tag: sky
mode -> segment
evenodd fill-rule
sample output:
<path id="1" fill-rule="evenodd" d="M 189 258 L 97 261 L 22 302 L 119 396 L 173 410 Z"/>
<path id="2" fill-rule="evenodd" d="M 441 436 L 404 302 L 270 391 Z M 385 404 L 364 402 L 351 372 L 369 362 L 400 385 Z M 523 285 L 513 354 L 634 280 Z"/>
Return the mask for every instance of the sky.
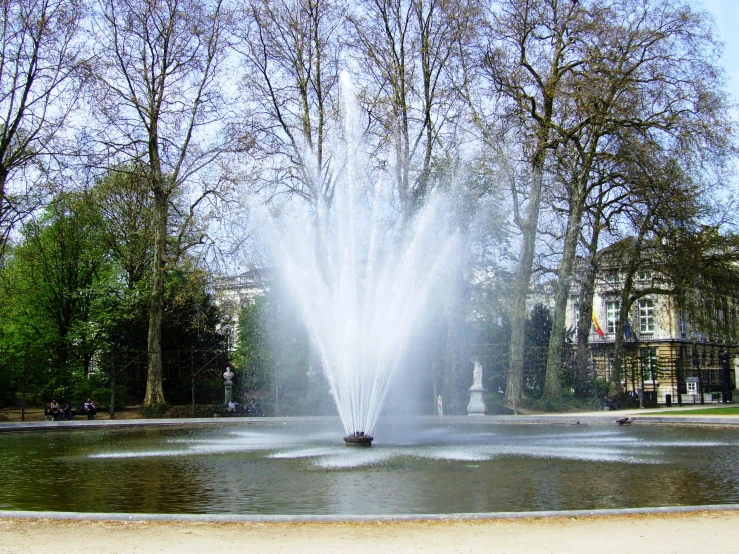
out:
<path id="1" fill-rule="evenodd" d="M 726 73 L 726 88 L 733 104 L 739 104 L 739 0 L 702 0 L 704 9 L 713 16 L 719 38 L 724 45 L 722 60 Z M 739 189 L 739 164 L 735 163 L 733 172 L 729 179 L 729 189 L 734 195 Z M 697 8 L 701 2 L 701 0 L 693 0 Z M 734 108 L 733 112 L 736 118 L 739 111 Z"/>
<path id="2" fill-rule="evenodd" d="M 713 15 L 720 39 L 724 43 L 723 64 L 726 70 L 727 82 L 727 88 L 734 102 L 739 102 L 739 0 L 703 0 L 704 9 Z"/>

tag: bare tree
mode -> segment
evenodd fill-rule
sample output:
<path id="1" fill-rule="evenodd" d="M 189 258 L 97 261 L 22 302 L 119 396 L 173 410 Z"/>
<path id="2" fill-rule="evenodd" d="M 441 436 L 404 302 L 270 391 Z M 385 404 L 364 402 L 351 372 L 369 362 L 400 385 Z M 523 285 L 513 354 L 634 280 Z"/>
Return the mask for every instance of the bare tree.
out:
<path id="1" fill-rule="evenodd" d="M 336 166 L 327 145 L 332 127 L 338 113 L 339 66 L 341 47 L 339 32 L 343 16 L 342 3 L 329 0 L 268 1 L 264 0 L 246 0 L 240 10 L 242 20 L 247 23 L 237 32 L 236 48 L 242 56 L 242 86 L 251 108 L 251 129 L 249 134 L 255 141 L 253 152 L 261 165 L 259 178 L 260 190 L 268 192 L 268 200 L 281 193 L 298 196 L 314 207 L 318 222 L 323 219 L 333 200 Z"/>
<path id="2" fill-rule="evenodd" d="M 705 173 L 709 167 L 720 167 L 730 149 L 732 132 L 726 99 L 715 57 L 717 46 L 706 17 L 686 5 L 661 2 L 647 3 L 623 0 L 605 4 L 593 44 L 596 53 L 577 74 L 590 74 L 589 78 L 572 89 L 573 108 L 578 124 L 565 134 L 557 157 L 571 157 L 571 170 L 566 179 L 565 212 L 569 215 L 558 277 L 558 284 L 548 356 L 545 394 L 549 397 L 561 396 L 560 371 L 565 312 L 573 272 L 575 251 L 581 236 L 582 220 L 588 198 L 594 193 L 595 216 L 593 234 L 589 242 L 590 261 L 594 262 L 602 218 L 610 218 L 608 210 L 620 212 L 648 205 L 636 202 L 628 192 L 635 179 L 644 180 L 627 172 L 645 167 L 649 160 L 636 163 L 634 156 L 640 153 L 658 159 L 671 149 L 686 170 L 691 166 Z M 651 193 L 657 196 L 677 194 L 673 185 L 652 179 Z M 592 293 L 596 271 L 588 271 L 581 283 L 583 291 Z M 579 335 L 580 342 L 588 337 L 584 323 L 591 319 L 583 310 L 581 318 L 585 332 Z M 652 232 L 651 216 L 644 216 L 645 232 Z M 621 194 L 627 205 L 620 205 L 613 200 Z M 584 299 L 582 306 L 592 308 L 592 302 Z M 650 202 L 650 211 L 658 203 Z M 586 345 L 581 345 L 581 359 Z"/>
<path id="3" fill-rule="evenodd" d="M 75 0 L 3 0 L 0 4 L 2 15 L 0 23 L 0 257 L 15 223 L 32 211 L 39 200 L 35 190 L 35 183 L 48 167 L 51 157 L 61 152 L 60 140 L 63 127 L 76 103 L 81 89 L 81 66 L 83 62 L 83 43 L 78 32 L 83 12 L 83 2 Z"/>
<path id="4" fill-rule="evenodd" d="M 482 47 L 476 65 L 470 62 L 467 74 L 475 74 L 482 82 L 475 87 L 470 86 L 470 76 L 465 81 L 466 94 L 473 111 L 473 120 L 488 144 L 499 150 L 492 142 L 502 135 L 494 129 L 504 126 L 506 131 L 503 136 L 517 140 L 525 167 L 512 182 L 513 218 L 521 233 L 521 252 L 518 260 L 511 317 L 512 330 L 505 402 L 514 406 L 523 396 L 524 331 L 526 300 L 530 286 L 548 154 L 562 142 L 562 131 L 558 132 L 558 124 L 566 120 L 568 98 L 567 82 L 593 54 L 590 48 L 593 26 L 593 17 L 589 10 L 589 2 L 564 2 L 557 0 L 504 0 L 489 9 Z"/>
<path id="5" fill-rule="evenodd" d="M 469 0 L 364 0 L 355 5 L 349 16 L 352 49 L 357 65 L 361 70 L 362 98 L 371 126 L 378 139 L 378 157 L 392 169 L 404 222 L 410 220 L 433 185 L 432 175 L 435 164 L 445 167 L 454 155 L 455 135 L 462 116 L 464 106 L 456 92 L 455 75 L 459 70 L 459 45 L 469 41 L 480 13 L 477 2 Z"/>
<path id="6" fill-rule="evenodd" d="M 163 403 L 161 338 L 165 271 L 183 252 L 197 243 L 199 238 L 190 236 L 188 232 L 201 207 L 219 196 L 224 181 L 216 175 L 206 174 L 230 147 L 229 134 L 224 131 L 223 84 L 218 80 L 227 58 L 226 35 L 228 16 L 220 0 L 98 0 L 92 25 L 97 52 L 95 109 L 102 123 L 94 138 L 104 148 L 109 167 L 126 162 L 145 168 L 145 182 L 153 199 L 154 221 L 152 287 L 149 314 L 148 347 L 148 377 L 144 405 Z M 179 221 L 176 229 L 171 229 L 173 213 Z"/>

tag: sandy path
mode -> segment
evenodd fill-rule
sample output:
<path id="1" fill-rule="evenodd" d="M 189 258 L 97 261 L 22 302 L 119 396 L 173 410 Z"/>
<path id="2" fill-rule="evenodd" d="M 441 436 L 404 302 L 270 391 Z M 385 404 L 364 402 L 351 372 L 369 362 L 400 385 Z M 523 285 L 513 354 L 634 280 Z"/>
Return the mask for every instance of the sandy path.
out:
<path id="1" fill-rule="evenodd" d="M 388 553 L 434 552 L 445 553 L 459 552 L 502 553 L 508 554 L 525 553 L 622 554 L 626 552 L 661 553 L 739 553 L 739 511 L 597 517 L 472 521 L 331 523 L 226 523 L 103 522 L 36 520 L 0 520 L 0 554 L 67 552 L 142 553 L 156 552 L 199 553 L 203 552 L 316 553 L 339 552 Z"/>

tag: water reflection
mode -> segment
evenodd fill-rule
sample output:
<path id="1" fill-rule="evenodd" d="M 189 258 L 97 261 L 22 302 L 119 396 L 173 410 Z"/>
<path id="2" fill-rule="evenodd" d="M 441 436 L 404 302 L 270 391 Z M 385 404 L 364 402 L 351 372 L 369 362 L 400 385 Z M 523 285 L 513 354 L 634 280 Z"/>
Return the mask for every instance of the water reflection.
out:
<path id="1" fill-rule="evenodd" d="M 394 424 L 378 428 L 372 449 L 348 449 L 342 445 L 340 426 L 299 425 L 208 428 L 89 430 L 80 433 L 48 432 L 0 436 L 1 459 L 0 509 L 173 513 L 344 514 L 441 513 L 574 509 L 739 503 L 739 430 L 727 429 L 632 426 L 628 428 L 594 427 L 474 425 L 404 428 Z"/>

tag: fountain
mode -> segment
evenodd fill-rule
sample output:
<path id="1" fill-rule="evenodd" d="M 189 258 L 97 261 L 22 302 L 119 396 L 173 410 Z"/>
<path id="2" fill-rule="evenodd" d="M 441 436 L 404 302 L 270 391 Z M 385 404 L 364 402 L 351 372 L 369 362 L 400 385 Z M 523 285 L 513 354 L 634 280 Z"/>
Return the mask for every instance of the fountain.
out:
<path id="1" fill-rule="evenodd" d="M 617 425 L 612 414 L 576 416 L 581 425 L 538 424 L 519 415 L 525 424 L 509 424 L 504 418 L 456 416 L 409 418 L 381 417 L 375 431 L 383 440 L 381 448 L 346 448 L 335 440 L 341 426 L 336 418 L 287 418 L 277 421 L 235 418 L 197 420 L 188 422 L 119 420 L 112 428 L 107 421 L 28 423 L 25 431 L 0 432 L 3 483 L 0 487 L 0 510 L 44 511 L 57 510 L 127 514 L 175 514 L 242 515 L 246 518 L 323 517 L 383 517 L 437 514 L 454 519 L 470 514 L 537 511 L 727 504 L 739 502 L 738 426 L 724 423 L 697 426 L 656 424 Z M 645 486 L 645 475 L 659 482 L 659 486 Z M 85 498 L 81 504 L 59 501 L 68 498 Z M 0 423 L 0 431 L 16 424 Z"/>
<path id="2" fill-rule="evenodd" d="M 275 222 L 269 237 L 270 247 L 288 289 L 298 304 L 315 348 L 319 354 L 346 434 L 345 443 L 352 446 L 370 446 L 374 427 L 380 414 L 390 381 L 400 362 L 401 355 L 414 329 L 422 322 L 423 314 L 447 276 L 445 269 L 454 261 L 458 240 L 450 225 L 451 211 L 441 195 L 432 195 L 411 223 L 399 226 L 393 187 L 388 170 L 374 170 L 369 155 L 364 151 L 359 110 L 350 79 L 346 73 L 342 75 L 343 122 L 340 135 L 334 142 L 332 161 L 335 191 L 332 207 L 312 214 L 293 216 L 279 232 Z M 304 158 L 316 162 L 309 151 Z"/>

